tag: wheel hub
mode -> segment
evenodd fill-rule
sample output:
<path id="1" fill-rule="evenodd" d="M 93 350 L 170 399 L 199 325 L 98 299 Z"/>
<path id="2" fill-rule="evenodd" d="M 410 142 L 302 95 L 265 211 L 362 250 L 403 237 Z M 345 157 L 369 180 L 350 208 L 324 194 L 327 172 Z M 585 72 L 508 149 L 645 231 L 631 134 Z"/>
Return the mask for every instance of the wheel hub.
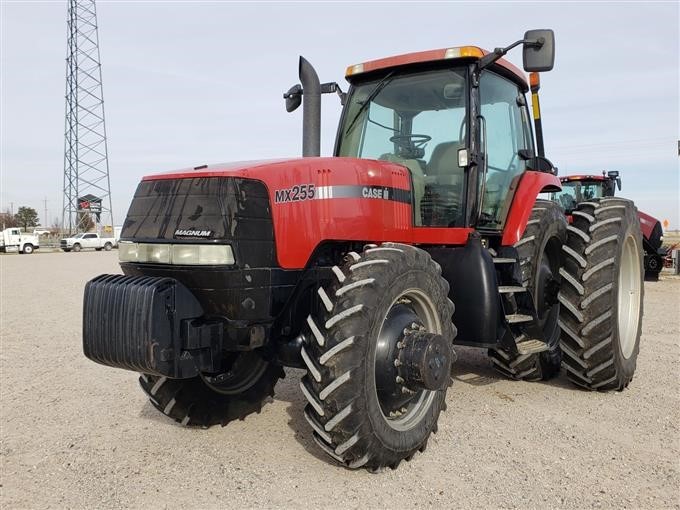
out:
<path id="1" fill-rule="evenodd" d="M 268 363 L 252 350 L 248 352 L 232 353 L 224 360 L 223 367 L 223 371 L 217 374 L 209 374 L 201 373 L 200 376 L 208 386 L 216 392 L 228 395 L 241 394 L 256 383 L 268 367 Z"/>
<path id="2" fill-rule="evenodd" d="M 448 385 L 449 375 L 454 356 L 452 349 L 442 336 L 425 331 L 424 326 L 417 329 L 406 329 L 403 338 L 397 346 L 400 352 L 395 364 L 398 368 L 399 377 L 403 380 L 403 384 L 408 388 L 414 391 L 423 389 L 428 390 L 442 390 Z"/>

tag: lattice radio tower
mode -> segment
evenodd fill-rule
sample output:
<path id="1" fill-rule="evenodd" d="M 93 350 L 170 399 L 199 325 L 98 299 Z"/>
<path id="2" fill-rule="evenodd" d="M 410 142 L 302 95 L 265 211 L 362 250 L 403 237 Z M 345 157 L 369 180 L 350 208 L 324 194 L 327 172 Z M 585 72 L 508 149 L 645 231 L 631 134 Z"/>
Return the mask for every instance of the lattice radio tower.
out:
<path id="1" fill-rule="evenodd" d="M 65 140 L 63 199 L 63 229 L 71 233 L 84 231 L 93 221 L 98 230 L 113 229 L 113 219 L 111 197 L 100 58 L 95 0 L 68 0 L 66 77 Z"/>

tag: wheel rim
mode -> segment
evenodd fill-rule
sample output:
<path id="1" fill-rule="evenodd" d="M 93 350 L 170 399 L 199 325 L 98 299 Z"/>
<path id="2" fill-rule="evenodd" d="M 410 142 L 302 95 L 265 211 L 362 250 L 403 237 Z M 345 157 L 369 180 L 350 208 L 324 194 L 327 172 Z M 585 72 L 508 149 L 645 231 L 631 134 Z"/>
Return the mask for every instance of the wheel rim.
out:
<path id="1" fill-rule="evenodd" d="M 402 432 L 414 428 L 427 414 L 438 391 L 426 390 L 421 390 L 413 393 L 405 402 L 399 413 L 391 416 L 384 409 L 385 399 L 381 397 L 381 393 L 376 382 L 375 389 L 376 396 L 381 409 L 381 415 L 390 428 Z M 382 322 L 378 337 L 383 339 L 383 330 L 388 330 L 390 313 L 395 308 L 406 304 L 417 318 L 419 323 L 429 332 L 439 334 L 443 332 L 436 308 L 428 296 L 418 289 L 408 289 L 400 294 L 391 304 Z M 377 341 L 374 356 L 374 377 L 377 382 L 381 364 L 378 360 L 378 349 L 382 346 Z M 396 344 L 398 338 L 389 339 Z"/>
<path id="2" fill-rule="evenodd" d="M 639 323 L 641 292 L 641 284 L 638 246 L 634 237 L 630 234 L 625 240 L 619 267 L 618 286 L 618 327 L 620 346 L 624 358 L 628 359 L 632 355 L 636 342 Z"/>
<path id="3" fill-rule="evenodd" d="M 219 393 L 227 395 L 233 395 L 240 394 L 252 387 L 262 376 L 268 367 L 268 363 L 257 354 L 251 351 L 244 353 L 232 353 L 225 362 L 224 367 L 224 371 L 218 374 L 199 374 L 205 383 L 213 390 Z"/>

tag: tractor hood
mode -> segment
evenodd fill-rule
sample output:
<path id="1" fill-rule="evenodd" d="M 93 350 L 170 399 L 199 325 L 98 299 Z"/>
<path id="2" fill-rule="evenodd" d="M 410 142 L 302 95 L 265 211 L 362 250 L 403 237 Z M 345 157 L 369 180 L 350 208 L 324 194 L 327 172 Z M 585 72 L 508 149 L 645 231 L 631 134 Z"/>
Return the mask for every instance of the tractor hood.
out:
<path id="1" fill-rule="evenodd" d="M 292 184 L 296 184 L 295 179 L 309 172 L 328 175 L 332 174 L 339 179 L 342 174 L 348 178 L 364 177 L 370 181 L 381 181 L 385 171 L 389 176 L 393 170 L 408 176 L 406 167 L 390 162 L 366 159 L 334 157 L 308 157 L 301 158 L 275 159 L 233 162 L 211 165 L 205 165 L 159 174 L 146 175 L 143 180 L 175 179 L 203 177 L 233 177 L 257 179 L 267 183 L 273 181 L 279 181 L 283 177 Z"/>
<path id="2" fill-rule="evenodd" d="M 276 240 L 276 257 L 280 268 L 292 269 L 303 268 L 314 249 L 325 240 L 359 240 L 377 242 L 385 240 L 412 242 L 413 220 L 411 176 L 405 167 L 392 162 L 351 158 L 306 158 L 241 162 L 204 166 L 144 177 L 138 188 L 127 216 L 121 236 L 124 241 L 151 242 L 158 240 L 184 242 L 188 239 L 234 243 L 238 260 L 240 252 L 265 256 L 266 260 L 255 261 L 249 254 L 248 265 L 265 267 L 273 254 L 272 240 Z M 367 222 L 367 218 L 381 219 Z"/>

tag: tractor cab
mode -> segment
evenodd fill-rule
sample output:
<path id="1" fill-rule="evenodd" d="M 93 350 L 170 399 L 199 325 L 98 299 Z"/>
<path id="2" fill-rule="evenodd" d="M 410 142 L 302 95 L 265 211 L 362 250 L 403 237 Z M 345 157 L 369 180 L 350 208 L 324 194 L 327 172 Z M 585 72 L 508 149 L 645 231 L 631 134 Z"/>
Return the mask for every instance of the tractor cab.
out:
<path id="1" fill-rule="evenodd" d="M 611 171 L 607 172 L 603 171 L 601 175 L 577 175 L 561 177 L 562 190 L 558 192 L 552 192 L 551 199 L 556 202 L 568 213 L 574 210 L 580 202 L 607 197 L 614 197 L 616 188 L 621 189 L 621 179 L 618 171 Z"/>
<path id="2" fill-rule="evenodd" d="M 354 67 L 348 68 L 351 87 L 337 136 L 336 156 L 365 158 L 398 163 L 408 168 L 413 182 L 414 226 L 461 227 L 475 223 L 479 228 L 498 229 L 503 225 L 508 209 L 503 207 L 513 183 L 526 168 L 526 159 L 518 156 L 533 154 L 534 144 L 525 95 L 527 85 L 520 73 L 515 71 L 506 63 L 476 75 L 476 60 L 462 59 L 452 65 L 448 62 L 398 69 L 388 67 L 372 73 L 362 73 Z M 471 161 L 471 146 L 480 141 L 486 145 L 486 172 L 465 172 Z M 479 207 L 474 200 L 467 200 L 465 189 L 474 190 L 482 200 L 478 218 L 473 216 L 470 208 Z M 486 53 L 478 48 L 467 48 L 466 53 L 481 56 Z M 415 62 L 422 57 L 416 54 L 407 58 Z M 471 134 L 470 125 L 478 131 Z M 473 115 L 478 122 L 469 122 Z M 478 86 L 472 86 L 478 76 Z"/>
<path id="3" fill-rule="evenodd" d="M 490 52 L 475 46 L 454 47 L 396 56 L 349 66 L 345 76 L 350 85 L 348 93 L 342 93 L 336 83 L 319 84 L 315 71 L 307 61 L 300 58 L 300 77 L 302 84 L 294 86 L 285 95 L 288 111 L 293 111 L 301 102 L 305 110 L 303 122 L 303 156 L 317 156 L 318 103 L 310 93 L 337 92 L 344 106 L 336 137 L 334 156 L 356 158 L 396 163 L 408 169 L 412 187 L 413 227 L 454 227 L 475 228 L 492 235 L 504 229 L 514 194 L 522 174 L 528 169 L 556 173 L 554 167 L 543 156 L 542 132 L 538 106 L 539 72 L 552 69 L 554 58 L 554 42 L 552 30 L 534 30 L 526 33 L 523 39 L 505 48 L 498 48 Z M 531 73 L 531 88 L 522 71 L 501 57 L 518 44 L 524 45 L 524 69 Z M 526 95 L 531 90 L 533 95 L 536 138 L 535 143 Z"/>

